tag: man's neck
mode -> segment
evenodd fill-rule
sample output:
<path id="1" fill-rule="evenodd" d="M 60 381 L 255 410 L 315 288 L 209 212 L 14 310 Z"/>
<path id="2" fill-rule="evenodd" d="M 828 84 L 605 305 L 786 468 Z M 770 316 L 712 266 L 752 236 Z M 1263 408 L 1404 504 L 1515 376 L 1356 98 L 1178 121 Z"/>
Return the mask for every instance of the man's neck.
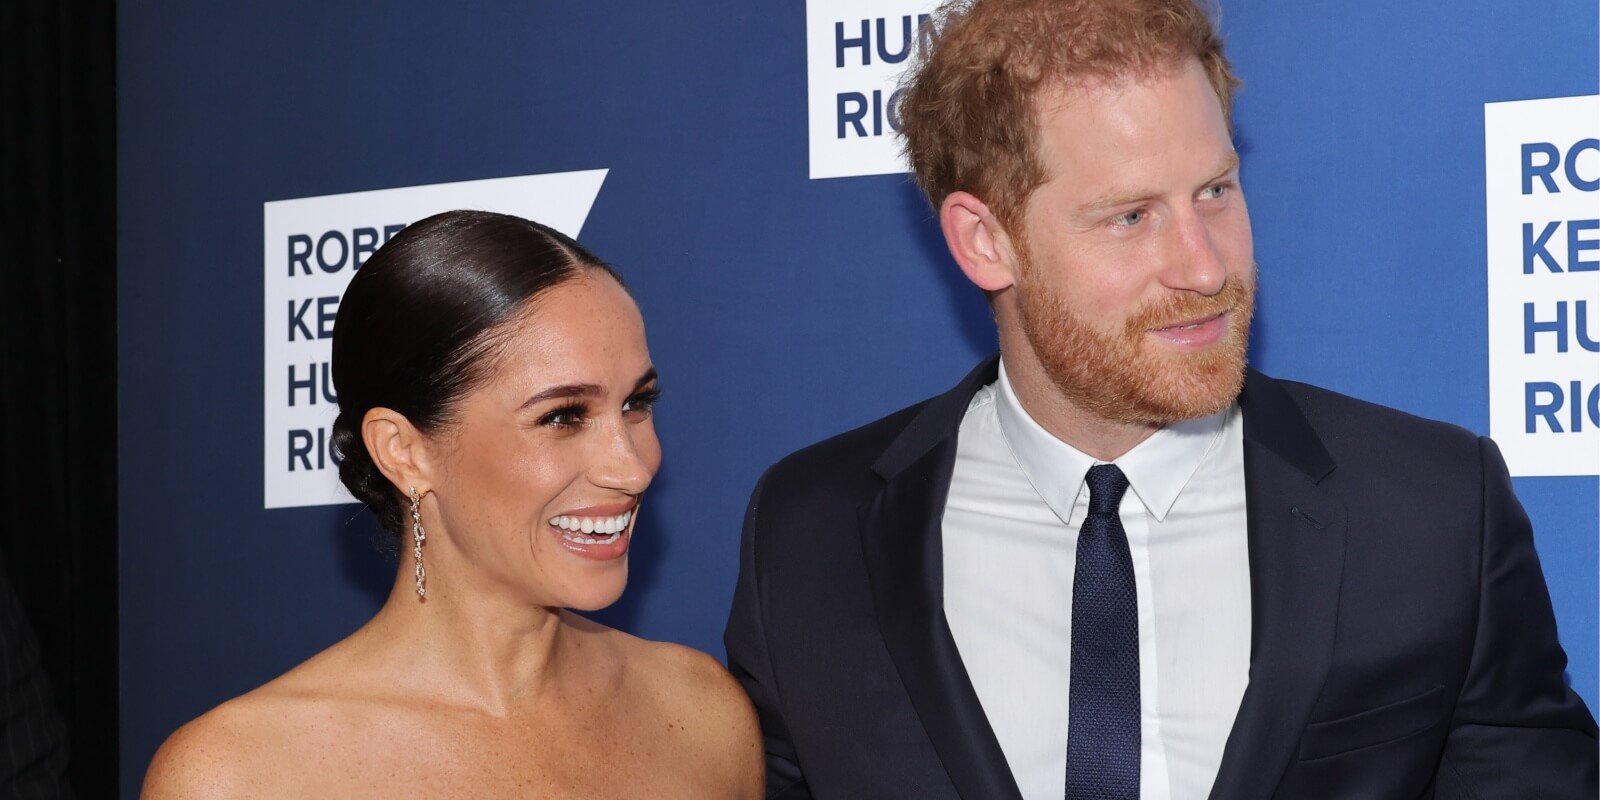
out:
<path id="1" fill-rule="evenodd" d="M 1026 342 L 1008 342 L 1006 336 L 1001 336 L 1001 348 L 1007 377 L 1018 400 L 1029 417 L 1057 439 L 1100 461 L 1111 462 L 1125 454 L 1157 432 L 1162 426 L 1146 423 L 1130 423 L 1110 420 L 1085 409 L 1065 397 L 1049 376 Z"/>

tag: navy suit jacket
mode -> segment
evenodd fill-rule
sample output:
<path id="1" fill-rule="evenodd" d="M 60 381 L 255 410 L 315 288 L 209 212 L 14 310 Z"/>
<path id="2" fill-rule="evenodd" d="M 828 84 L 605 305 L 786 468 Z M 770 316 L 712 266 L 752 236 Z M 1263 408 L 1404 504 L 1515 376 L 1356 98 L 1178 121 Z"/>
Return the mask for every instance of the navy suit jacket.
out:
<path id="1" fill-rule="evenodd" d="M 1251 371 L 1241 396 L 1253 618 L 1249 680 L 1210 797 L 1222 800 L 1282 798 L 1595 798 L 1597 732 L 1591 714 L 1563 681 L 1565 662 L 1528 524 L 1494 443 L 1461 429 Z M 737 588 L 725 639 L 730 666 L 757 706 L 766 740 L 769 798 L 1020 799 L 1020 794 L 963 666 L 942 610 L 941 519 L 955 460 L 957 429 L 974 392 L 997 378 L 992 358 L 945 394 L 794 454 L 772 467 L 758 484 L 747 513 Z"/>

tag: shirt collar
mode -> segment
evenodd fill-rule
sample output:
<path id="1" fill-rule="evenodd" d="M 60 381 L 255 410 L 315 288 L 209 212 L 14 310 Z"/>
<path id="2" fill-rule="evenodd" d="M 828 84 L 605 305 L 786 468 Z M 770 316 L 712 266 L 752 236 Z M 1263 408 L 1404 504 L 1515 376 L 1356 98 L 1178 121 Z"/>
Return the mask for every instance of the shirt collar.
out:
<path id="1" fill-rule="evenodd" d="M 1228 418 L 1239 411 L 1237 404 L 1206 417 L 1169 424 L 1114 461 L 1127 477 L 1133 492 L 1155 520 L 1163 520 L 1211 450 L 1219 444 Z M 1101 462 L 1053 436 L 1028 414 L 1013 390 L 1002 359 L 996 384 L 996 411 L 1000 427 L 1013 456 L 1042 499 L 1064 521 L 1069 520 L 1089 467 Z"/>

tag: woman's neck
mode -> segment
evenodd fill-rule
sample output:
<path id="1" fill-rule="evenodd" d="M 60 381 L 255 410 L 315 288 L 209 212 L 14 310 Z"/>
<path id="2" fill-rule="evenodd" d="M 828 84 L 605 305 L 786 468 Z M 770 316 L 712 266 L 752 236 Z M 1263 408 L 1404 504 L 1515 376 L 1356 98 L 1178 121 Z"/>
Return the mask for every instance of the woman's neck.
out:
<path id="1" fill-rule="evenodd" d="M 503 717 L 528 698 L 550 688 L 560 673 L 564 623 L 561 609 L 527 603 L 502 587 L 474 586 L 462 576 L 430 575 L 425 599 L 418 598 L 409 561 L 404 559 L 386 604 L 361 633 L 363 650 L 400 674 L 396 679 L 445 703 L 476 708 Z"/>

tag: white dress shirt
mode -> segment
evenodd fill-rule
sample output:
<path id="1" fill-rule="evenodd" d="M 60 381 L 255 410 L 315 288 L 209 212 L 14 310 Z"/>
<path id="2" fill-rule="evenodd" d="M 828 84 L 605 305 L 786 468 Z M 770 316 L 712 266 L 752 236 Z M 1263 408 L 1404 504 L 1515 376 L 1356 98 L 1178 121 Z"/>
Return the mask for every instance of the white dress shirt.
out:
<path id="1" fill-rule="evenodd" d="M 977 392 L 962 421 L 951 488 L 943 517 L 944 611 L 968 674 L 1024 798 L 1060 800 L 1065 790 L 1073 581 L 1078 530 L 1088 510 L 1087 469 L 1099 462 L 1049 434 L 1028 415 L 1014 394 L 1002 364 L 999 381 Z M 1115 461 L 1131 484 L 1118 509 L 1129 543 L 1137 590 L 1141 710 L 1141 800 L 1187 800 L 1208 796 L 1248 678 L 1251 622 L 1241 411 L 1237 404 L 1211 417 L 1167 426 Z"/>

